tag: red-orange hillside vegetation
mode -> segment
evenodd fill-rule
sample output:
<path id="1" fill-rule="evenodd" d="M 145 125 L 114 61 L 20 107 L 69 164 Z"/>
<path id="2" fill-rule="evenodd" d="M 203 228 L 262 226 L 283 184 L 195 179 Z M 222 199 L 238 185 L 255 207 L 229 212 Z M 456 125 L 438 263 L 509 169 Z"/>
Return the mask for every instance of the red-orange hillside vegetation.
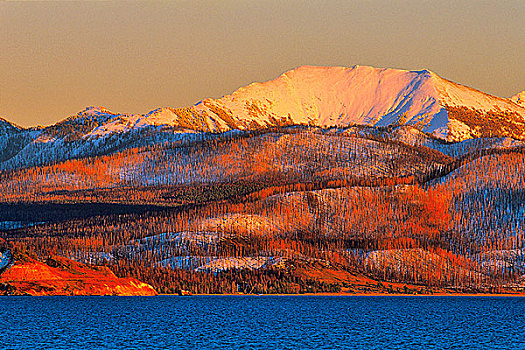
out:
<path id="1" fill-rule="evenodd" d="M 35 296 L 56 295 L 108 295 L 131 296 L 150 296 L 158 294 L 154 288 L 148 284 L 132 278 L 118 278 L 109 268 L 102 266 L 89 266 L 66 258 L 55 256 L 43 262 L 27 256 L 20 260 L 16 260 L 14 265 L 6 269 L 0 276 L 0 294 L 15 295 L 31 295 Z"/>

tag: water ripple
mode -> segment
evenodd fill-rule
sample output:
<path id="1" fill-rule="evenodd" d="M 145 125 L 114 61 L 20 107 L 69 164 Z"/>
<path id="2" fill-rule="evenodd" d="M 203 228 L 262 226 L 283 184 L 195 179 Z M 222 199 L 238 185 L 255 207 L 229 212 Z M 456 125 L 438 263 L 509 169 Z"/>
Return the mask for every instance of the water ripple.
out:
<path id="1" fill-rule="evenodd" d="M 525 298 L 457 297 L 372 297 L 236 296 L 207 296 L 185 297 L 158 296 L 160 297 L 0 297 L 0 321 L 4 326 L 4 331 L 0 333 L 0 349 L 399 349 L 525 349 Z"/>

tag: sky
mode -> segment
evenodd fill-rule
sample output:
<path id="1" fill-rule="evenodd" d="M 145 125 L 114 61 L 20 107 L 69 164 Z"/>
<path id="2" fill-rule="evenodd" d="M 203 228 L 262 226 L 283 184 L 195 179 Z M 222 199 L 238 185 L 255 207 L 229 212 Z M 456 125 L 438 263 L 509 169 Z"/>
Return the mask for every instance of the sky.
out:
<path id="1" fill-rule="evenodd" d="M 344 1 L 297 0 L 141 1 L 0 1 L 0 116 L 22 126 L 50 125 L 91 105 L 103 106 L 115 112 L 128 113 L 145 113 L 157 107 L 181 107 L 191 105 L 205 98 L 218 98 L 255 81 L 266 81 L 300 65 L 342 66 L 364 65 L 414 70 L 429 69 L 447 79 L 502 97 L 509 97 L 525 89 L 525 0 L 493 1 L 464 0 L 446 1 L 407 0 L 403 1 L 374 0 Z"/>

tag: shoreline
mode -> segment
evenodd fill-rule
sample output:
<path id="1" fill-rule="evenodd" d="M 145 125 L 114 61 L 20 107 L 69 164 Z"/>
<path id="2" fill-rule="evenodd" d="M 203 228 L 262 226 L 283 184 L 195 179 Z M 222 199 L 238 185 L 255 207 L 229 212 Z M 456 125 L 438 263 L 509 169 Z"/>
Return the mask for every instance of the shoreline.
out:
<path id="1" fill-rule="evenodd" d="M 261 297 L 274 296 L 336 296 L 353 297 L 351 296 L 364 297 L 390 296 L 397 297 L 435 297 L 448 296 L 455 297 L 459 296 L 470 297 L 525 297 L 525 293 L 453 293 L 448 293 L 438 292 L 440 293 L 426 294 L 414 294 L 392 293 L 305 293 L 301 294 L 297 293 L 293 294 L 239 294 L 235 293 L 219 294 L 199 294 L 183 295 L 186 296 L 259 296 Z M 180 296 L 176 294 L 160 294 L 157 296 L 169 296 L 173 295 Z"/>
<path id="2" fill-rule="evenodd" d="M 0 297 L 83 297 L 87 296 L 96 297 L 152 297 L 165 296 L 186 297 L 199 296 L 197 297 L 212 296 L 243 297 L 270 297 L 274 296 L 279 297 L 295 296 L 312 297 L 318 296 L 325 297 L 518 297 L 520 298 L 525 297 L 525 293 L 457 293 L 449 293 L 437 292 L 439 293 L 427 294 L 414 294 L 392 293 L 305 293 L 301 294 L 297 293 L 291 294 L 242 294 L 236 293 L 214 294 L 190 294 L 186 295 L 172 294 L 142 295 L 99 295 L 95 294 L 77 295 L 62 295 L 58 294 L 54 295 L 0 295 Z"/>

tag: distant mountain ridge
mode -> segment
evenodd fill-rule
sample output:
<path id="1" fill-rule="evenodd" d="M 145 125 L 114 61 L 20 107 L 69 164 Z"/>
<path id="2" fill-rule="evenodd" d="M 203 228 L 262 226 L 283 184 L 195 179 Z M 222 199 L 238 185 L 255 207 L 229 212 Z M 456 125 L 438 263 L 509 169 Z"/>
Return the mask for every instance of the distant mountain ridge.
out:
<path id="1" fill-rule="evenodd" d="M 9 133 L 13 133 L 17 132 L 21 130 L 21 128 L 14 124 L 0 117 L 0 136 Z"/>
<path id="2" fill-rule="evenodd" d="M 413 125 L 422 131 L 449 141 L 458 141 L 481 137 L 509 137 L 525 140 L 525 91 L 509 99 L 496 97 L 468 87 L 446 80 L 427 70 L 414 71 L 375 68 L 366 66 L 340 67 L 324 67 L 302 66 L 285 73 L 273 80 L 262 83 L 253 83 L 219 99 L 205 99 L 190 107 L 176 108 L 159 108 L 144 114 L 118 114 L 101 107 L 92 106 L 51 126 L 23 129 L 0 118 L 0 149 L 4 154 L 0 160 L 13 163 L 2 168 L 12 168 L 23 159 L 34 157 L 49 158 L 49 153 L 57 154 L 55 160 L 65 147 L 70 150 L 70 157 L 89 155 L 115 150 L 125 145 L 135 144 L 147 134 L 153 140 L 158 139 L 155 134 L 171 135 L 176 138 L 183 134 L 199 132 L 222 132 L 232 130 L 250 130 L 292 125 L 309 125 L 321 127 L 347 127 L 352 125 L 383 126 Z"/>
<path id="3" fill-rule="evenodd" d="M 525 90 L 517 94 L 512 97 L 511 96 L 511 100 L 520 105 L 525 106 Z"/>
<path id="4" fill-rule="evenodd" d="M 302 66 L 285 73 L 274 80 L 262 83 L 253 83 L 219 99 L 205 99 L 190 107 L 178 108 L 159 108 L 144 114 L 123 114 L 113 113 L 102 107 L 88 107 L 79 113 L 45 129 L 56 129 L 61 126 L 72 125 L 78 128 L 70 132 L 81 132 L 83 137 L 103 136 L 109 133 L 126 131 L 139 128 L 164 125 L 189 130 L 218 132 L 234 129 L 247 130 L 279 125 L 313 125 L 322 127 L 347 126 L 356 124 L 374 126 L 385 126 L 393 124 L 407 124 L 419 126 L 421 130 L 452 141 L 484 136 L 475 134 L 475 126 L 450 116 L 450 108 L 465 108 L 483 113 L 512 114 L 517 124 L 522 125 L 525 120 L 524 91 L 509 99 L 496 97 L 468 87 L 448 81 L 427 70 L 413 71 L 394 69 L 382 69 L 365 66 L 341 67 L 326 67 Z M 469 137 L 457 133 L 466 128 L 472 129 L 473 134 Z"/>

